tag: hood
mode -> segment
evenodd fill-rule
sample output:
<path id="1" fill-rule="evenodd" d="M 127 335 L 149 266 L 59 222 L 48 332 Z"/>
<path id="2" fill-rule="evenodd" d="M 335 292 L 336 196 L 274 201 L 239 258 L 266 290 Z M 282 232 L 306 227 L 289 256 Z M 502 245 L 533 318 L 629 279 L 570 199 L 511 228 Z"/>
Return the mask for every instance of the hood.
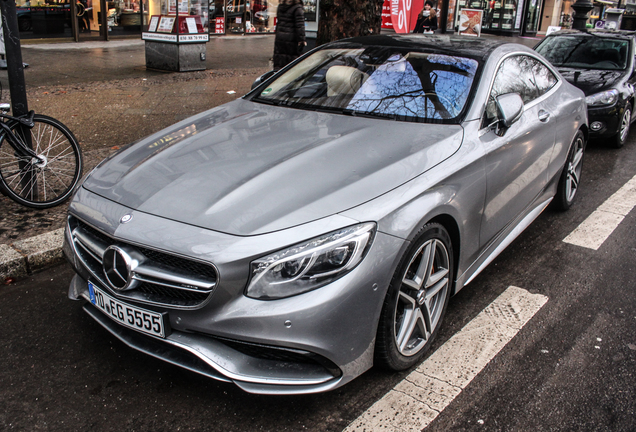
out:
<path id="1" fill-rule="evenodd" d="M 625 73 L 625 71 L 607 70 L 576 69 L 570 68 L 558 68 L 559 71 L 567 81 L 582 90 L 585 94 L 587 96 L 606 90 L 610 89 L 616 86 Z"/>
<path id="2" fill-rule="evenodd" d="M 461 145 L 463 130 L 460 125 L 437 125 L 362 118 L 264 105 L 244 100 L 238 100 L 186 120 L 124 149 L 97 168 L 84 183 L 83 187 L 99 195 L 135 210 L 234 235 L 256 235 L 283 229 L 325 217 L 364 203 L 406 182 L 452 155 Z"/>

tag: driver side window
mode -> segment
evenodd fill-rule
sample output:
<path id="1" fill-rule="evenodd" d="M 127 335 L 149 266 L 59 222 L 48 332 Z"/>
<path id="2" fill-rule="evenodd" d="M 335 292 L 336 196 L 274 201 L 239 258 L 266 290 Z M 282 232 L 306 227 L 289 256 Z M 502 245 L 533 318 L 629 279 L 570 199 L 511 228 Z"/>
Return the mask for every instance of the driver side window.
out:
<path id="1" fill-rule="evenodd" d="M 533 70 L 537 67 L 538 61 L 531 57 L 523 55 L 515 55 L 507 58 L 501 63 L 494 80 L 491 92 L 488 99 L 481 127 L 487 127 L 499 120 L 496 105 L 496 97 L 508 93 L 519 93 L 525 105 L 526 104 L 539 97 L 541 93 L 538 88 Z"/>

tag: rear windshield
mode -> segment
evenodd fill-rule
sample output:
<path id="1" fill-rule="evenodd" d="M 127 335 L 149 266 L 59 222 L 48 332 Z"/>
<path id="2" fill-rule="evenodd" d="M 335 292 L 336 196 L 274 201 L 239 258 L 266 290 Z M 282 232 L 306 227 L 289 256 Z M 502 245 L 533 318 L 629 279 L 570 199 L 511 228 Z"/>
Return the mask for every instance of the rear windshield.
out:
<path id="1" fill-rule="evenodd" d="M 324 49 L 316 52 L 296 65 L 254 96 L 253 101 L 310 110 L 318 110 L 353 115 L 412 121 L 437 122 L 456 122 L 466 105 L 479 63 L 472 59 L 447 55 L 408 51 L 393 47 L 369 47 L 365 48 Z"/>
<path id="2" fill-rule="evenodd" d="M 553 36 L 545 39 L 536 49 L 539 53 L 545 57 L 554 65 L 558 67 L 568 67 L 590 69 L 613 70 L 623 70 L 627 67 L 628 59 L 629 44 L 627 40 L 615 38 L 588 36 Z"/>

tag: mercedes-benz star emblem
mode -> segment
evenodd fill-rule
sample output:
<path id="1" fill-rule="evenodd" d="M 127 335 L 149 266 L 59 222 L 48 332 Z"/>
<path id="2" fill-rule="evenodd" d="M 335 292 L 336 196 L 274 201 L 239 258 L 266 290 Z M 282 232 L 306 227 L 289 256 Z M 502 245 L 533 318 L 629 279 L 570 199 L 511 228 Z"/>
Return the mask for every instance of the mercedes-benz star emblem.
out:
<path id="1" fill-rule="evenodd" d="M 122 216 L 120 220 L 120 223 L 124 224 L 130 222 L 132 220 L 133 216 L 131 214 L 127 214 L 123 216 Z"/>
<path id="2" fill-rule="evenodd" d="M 131 280 L 131 267 L 132 259 L 128 253 L 116 246 L 109 246 L 106 250 L 103 256 L 103 263 L 102 263 L 105 276 L 108 282 L 114 290 L 122 291 L 129 287 Z"/>

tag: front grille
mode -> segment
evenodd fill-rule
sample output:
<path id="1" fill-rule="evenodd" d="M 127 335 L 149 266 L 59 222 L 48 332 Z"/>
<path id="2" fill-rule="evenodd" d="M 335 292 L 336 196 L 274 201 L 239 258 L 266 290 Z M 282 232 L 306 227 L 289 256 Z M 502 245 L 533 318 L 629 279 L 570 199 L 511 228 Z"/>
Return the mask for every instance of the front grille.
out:
<path id="1" fill-rule="evenodd" d="M 73 216 L 69 216 L 68 222 L 75 251 L 80 260 L 93 276 L 116 297 L 137 301 L 142 303 L 181 308 L 192 308 L 202 305 L 210 296 L 216 284 L 217 278 L 216 269 L 210 264 L 131 244 L 111 237 Z M 112 289 L 103 268 L 104 254 L 110 246 L 116 246 L 132 257 L 139 264 L 132 270 L 128 288 L 122 291 Z"/>

